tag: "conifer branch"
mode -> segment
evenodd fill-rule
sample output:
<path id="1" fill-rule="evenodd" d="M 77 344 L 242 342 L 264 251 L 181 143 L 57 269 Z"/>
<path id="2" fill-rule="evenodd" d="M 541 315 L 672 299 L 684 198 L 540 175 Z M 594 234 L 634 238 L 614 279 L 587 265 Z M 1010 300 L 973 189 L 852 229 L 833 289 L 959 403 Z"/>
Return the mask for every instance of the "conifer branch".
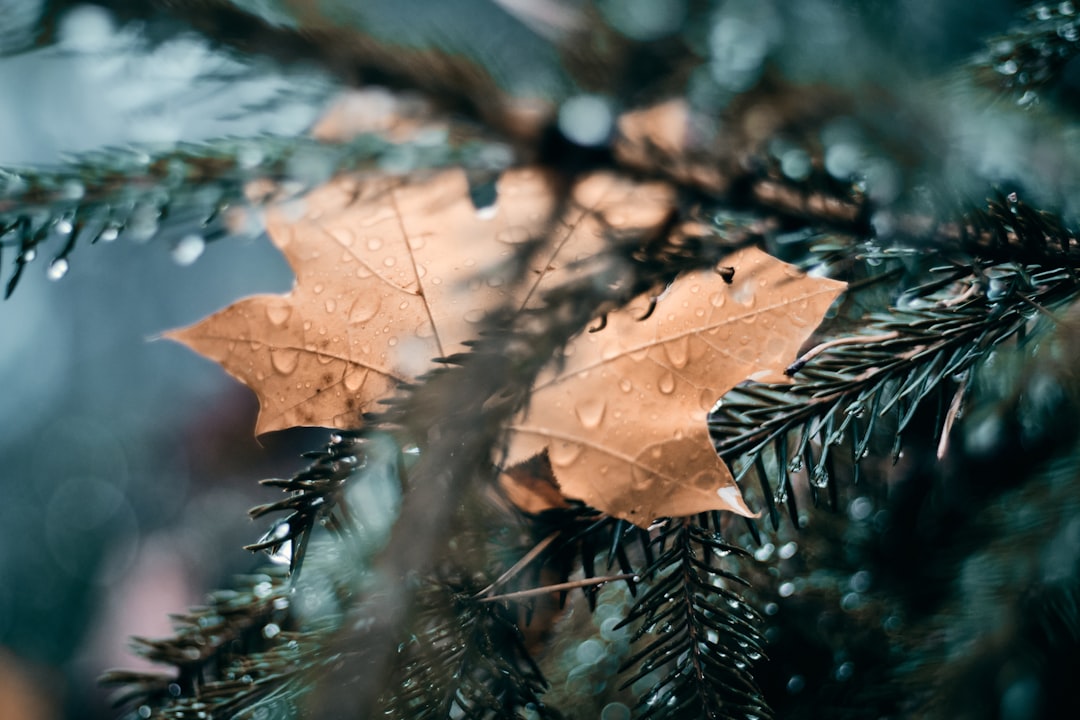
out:
<path id="1" fill-rule="evenodd" d="M 501 169 L 511 160 L 506 146 L 484 140 L 462 128 L 452 139 L 438 135 L 397 142 L 371 132 L 346 143 L 330 143 L 308 138 L 263 136 L 250 138 L 226 138 L 198 144 L 186 143 L 167 148 L 113 149 L 84 154 L 57 168 L 0 168 L 0 261 L 11 248 L 13 268 L 5 289 L 5 298 L 14 291 L 26 267 L 44 252 L 44 244 L 61 246 L 50 261 L 49 275 L 59 280 L 66 272 L 77 243 L 92 244 L 124 236 L 144 243 L 171 226 L 173 235 L 194 233 L 204 243 L 244 230 L 249 222 L 240 210 L 250 203 L 291 198 L 343 171 L 373 171 L 389 175 L 454 166 L 489 172 Z"/>
<path id="2" fill-rule="evenodd" d="M 218 717 L 278 701 L 292 705 L 295 697 L 308 683 L 301 678 L 314 667 L 326 661 L 319 644 L 317 631 L 300 631 L 293 612 L 288 579 L 278 573 L 248 577 L 245 589 L 214 592 L 208 605 L 174 617 L 175 635 L 162 639 L 135 638 L 134 649 L 149 660 L 173 667 L 176 674 L 156 674 L 110 671 L 101 678 L 102 683 L 121 687 L 114 701 L 128 708 L 130 718 L 145 718 L 152 707 L 156 716 L 172 720 L 188 717 Z"/>
<path id="3" fill-rule="evenodd" d="M 409 639 L 399 647 L 399 667 L 383 697 L 384 714 L 394 718 L 422 720 L 451 717 L 489 719 L 518 716 L 527 705 L 536 709 L 543 718 L 559 717 L 558 713 L 542 704 L 541 695 L 547 684 L 525 647 L 514 615 L 503 603 L 485 603 L 474 599 L 471 593 L 436 584 L 418 594 L 418 620 Z"/>
<path id="4" fill-rule="evenodd" d="M 904 431 L 926 401 L 937 398 L 939 407 L 933 422 L 935 443 L 951 423 L 944 402 L 966 371 L 979 364 L 1003 342 L 1023 335 L 1036 306 L 1055 308 L 1077 297 L 1080 287 L 1071 270 L 995 265 L 984 269 L 943 271 L 948 284 L 964 299 L 956 303 L 949 294 L 924 295 L 942 288 L 941 282 L 931 282 L 907 296 L 907 308 L 872 316 L 863 328 L 864 341 L 827 344 L 787 370 L 795 379 L 792 385 L 743 385 L 724 397 L 710 420 L 721 456 L 741 463 L 741 476 L 756 473 L 771 524 L 779 526 L 778 504 L 788 503 L 793 520 L 797 514 L 790 476 L 803 470 L 816 496 L 817 490 L 830 487 L 835 453 L 842 450 L 857 482 L 859 464 L 868 451 L 878 424 L 885 415 L 893 418 L 889 426 L 895 437 L 891 451 L 894 458 L 901 452 Z"/>
<path id="5" fill-rule="evenodd" d="M 989 40 L 986 49 L 973 60 L 972 67 L 977 81 L 992 89 L 1009 94 L 1018 107 L 1028 107 L 1038 102 L 1041 91 L 1059 79 L 1066 64 L 1080 52 L 1080 15 L 1074 2 L 1067 1 L 1057 3 L 1041 2 L 1030 5 L 1024 14 L 1024 23 L 1009 30 L 1007 34 Z"/>
<path id="6" fill-rule="evenodd" d="M 645 645 L 623 664 L 623 672 L 634 671 L 622 686 L 627 687 L 654 673 L 660 678 L 639 700 L 637 717 L 664 720 L 699 718 L 719 720 L 771 717 L 751 673 L 751 667 L 763 657 L 764 640 L 759 631 L 760 619 L 744 598 L 729 588 L 747 582 L 723 567 L 724 558 L 745 553 L 725 542 L 717 530 L 689 519 L 671 521 L 653 541 L 661 553 L 644 574 L 648 588 L 623 620 L 623 624 L 641 621 L 632 641 Z"/>

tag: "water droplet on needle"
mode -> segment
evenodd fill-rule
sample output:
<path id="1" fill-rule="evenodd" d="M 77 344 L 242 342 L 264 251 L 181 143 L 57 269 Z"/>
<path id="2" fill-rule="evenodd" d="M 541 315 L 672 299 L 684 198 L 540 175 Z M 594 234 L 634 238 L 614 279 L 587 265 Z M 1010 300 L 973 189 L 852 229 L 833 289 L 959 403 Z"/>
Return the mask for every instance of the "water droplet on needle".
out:
<path id="1" fill-rule="evenodd" d="M 48 279 L 56 281 L 64 277 L 67 273 L 69 269 L 69 262 L 64 258 L 60 257 L 55 259 L 49 266 L 46 272 Z"/>

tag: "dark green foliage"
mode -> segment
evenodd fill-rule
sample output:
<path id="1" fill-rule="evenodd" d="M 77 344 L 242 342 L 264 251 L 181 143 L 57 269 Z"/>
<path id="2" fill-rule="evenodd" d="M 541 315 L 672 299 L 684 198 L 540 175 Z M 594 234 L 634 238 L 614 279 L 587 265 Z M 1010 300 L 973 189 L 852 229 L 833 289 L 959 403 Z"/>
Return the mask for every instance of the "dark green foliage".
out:
<path id="1" fill-rule="evenodd" d="M 413 634 L 399 651 L 401 664 L 382 700 L 388 717 L 428 719 L 451 717 L 478 719 L 521 717 L 527 705 L 539 718 L 557 718 L 559 713 L 544 706 L 542 696 L 547 684 L 527 650 L 511 603 L 509 608 L 497 602 L 481 602 L 471 593 L 436 586 L 418 598 L 419 619 L 413 626 Z"/>
<path id="2" fill-rule="evenodd" d="M 653 672 L 660 679 L 638 701 L 639 718 L 743 718 L 753 720 L 771 717 L 752 674 L 752 667 L 762 659 L 763 649 L 759 616 L 732 587 L 747 582 L 721 566 L 729 555 L 746 554 L 740 549 L 726 543 L 717 531 L 689 520 L 672 523 L 654 539 L 660 556 L 642 573 L 649 589 L 637 600 L 623 623 L 641 622 L 632 639 L 640 648 L 624 663 L 624 671 L 631 675 L 624 687 Z"/>
<path id="3" fill-rule="evenodd" d="M 101 679 L 103 683 L 124 687 L 116 702 L 132 706 L 131 717 L 146 718 L 153 707 L 154 716 L 178 720 L 187 717 L 259 717 L 259 707 L 271 713 L 265 717 L 287 717 L 304 690 L 304 675 L 326 660 L 320 652 L 318 633 L 299 631 L 290 613 L 289 579 L 280 573 L 248 578 L 245 590 L 215 592 L 206 607 L 192 609 L 188 614 L 174 618 L 176 635 L 164 640 L 134 639 L 138 652 L 151 660 L 177 668 L 175 675 L 154 675 L 112 670 Z"/>
<path id="4" fill-rule="evenodd" d="M 774 529 L 780 521 L 776 501 L 790 502 L 792 515 L 796 513 L 790 475 L 803 470 L 814 491 L 830 488 L 835 453 L 844 453 L 843 463 L 857 483 L 860 463 L 866 457 L 878 423 L 885 417 L 893 418 L 888 430 L 896 436 L 891 451 L 894 457 L 901 451 L 904 432 L 928 399 L 936 403 L 933 440 L 949 430 L 967 389 L 964 373 L 1008 339 L 1023 335 L 1033 307 L 1053 309 L 1073 299 L 1080 290 L 1071 272 L 1065 270 L 995 265 L 974 271 L 968 266 L 941 268 L 942 278 L 905 293 L 900 300 L 907 307 L 864 319 L 863 334 L 848 338 L 807 361 L 800 360 L 787 369 L 795 379 L 793 386 L 744 385 L 726 396 L 712 417 L 711 425 L 720 455 L 743 463 L 743 475 L 755 472 Z M 950 287 L 950 293 L 942 295 L 941 288 Z"/>
<path id="5" fill-rule="evenodd" d="M 981 80 L 989 86 L 1010 93 L 1018 105 L 1027 106 L 1039 100 L 1038 92 L 1060 80 L 1065 65 L 1080 52 L 1080 17 L 1075 3 L 1071 2 L 1041 3 L 1030 6 L 1024 14 L 1024 24 L 1010 30 L 1008 34 L 991 40 L 985 53 L 976 60 Z"/>
<path id="6" fill-rule="evenodd" d="M 138 150 L 112 150 L 85 154 L 58 168 L 0 169 L 0 252 L 9 247 L 12 268 L 4 293 L 10 297 L 26 267 L 50 246 L 58 247 L 49 264 L 60 278 L 66 270 L 69 256 L 79 242 L 91 244 L 124 236 L 138 241 L 175 239 L 181 233 L 196 233 L 206 241 L 212 241 L 236 231 L 246 220 L 242 217 L 232 217 L 233 229 L 228 227 L 228 211 L 246 207 L 248 184 L 256 180 L 283 182 L 285 192 L 297 194 L 318 184 L 344 169 L 376 169 L 391 174 L 404 156 L 418 167 L 435 168 L 451 165 L 488 171 L 501 169 L 491 163 L 503 153 L 492 154 L 484 142 L 463 136 L 445 144 L 392 142 L 376 134 L 364 134 L 347 143 L 337 144 L 308 139 L 265 136 Z"/>

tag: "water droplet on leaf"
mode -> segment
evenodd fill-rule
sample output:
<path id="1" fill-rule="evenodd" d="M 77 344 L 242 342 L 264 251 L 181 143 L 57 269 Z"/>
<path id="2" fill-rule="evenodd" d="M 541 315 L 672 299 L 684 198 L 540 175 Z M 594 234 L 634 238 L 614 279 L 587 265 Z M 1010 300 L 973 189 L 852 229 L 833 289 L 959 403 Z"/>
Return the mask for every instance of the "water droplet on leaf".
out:
<path id="1" fill-rule="evenodd" d="M 350 309 L 349 318 L 349 323 L 358 324 L 364 323 L 374 318 L 379 311 L 381 304 L 381 299 L 378 295 L 369 292 L 360 294 L 354 302 Z"/>
<path id="2" fill-rule="evenodd" d="M 299 351 L 291 348 L 273 348 L 270 350 L 271 362 L 275 370 L 282 374 L 288 375 L 295 371 L 298 365 L 299 359 Z"/>
<path id="3" fill-rule="evenodd" d="M 606 408 L 606 401 L 602 398 L 586 399 L 575 406 L 575 412 L 583 427 L 590 429 L 598 427 L 603 420 Z"/>
<path id="4" fill-rule="evenodd" d="M 272 325 L 280 327 L 286 323 L 291 315 L 292 311 L 292 305 L 286 302 L 277 300 L 271 300 L 266 307 L 266 314 L 268 319 Z"/>
<path id="5" fill-rule="evenodd" d="M 663 345 L 665 353 L 672 366 L 679 369 L 686 367 L 689 357 L 689 338 L 685 336 L 675 338 Z"/>
<path id="6" fill-rule="evenodd" d="M 673 373 L 667 372 L 658 380 L 658 388 L 662 394 L 670 394 L 674 391 L 676 383 Z"/>
<path id="7" fill-rule="evenodd" d="M 558 440 L 552 442 L 549 447 L 549 458 L 553 466 L 558 467 L 565 467 L 571 465 L 581 455 L 583 448 L 580 444 L 569 441 Z"/>
<path id="8" fill-rule="evenodd" d="M 351 392 L 355 392 L 359 390 L 363 384 L 367 376 L 368 371 L 364 368 L 358 368 L 350 371 L 344 376 L 343 382 L 347 390 Z"/>

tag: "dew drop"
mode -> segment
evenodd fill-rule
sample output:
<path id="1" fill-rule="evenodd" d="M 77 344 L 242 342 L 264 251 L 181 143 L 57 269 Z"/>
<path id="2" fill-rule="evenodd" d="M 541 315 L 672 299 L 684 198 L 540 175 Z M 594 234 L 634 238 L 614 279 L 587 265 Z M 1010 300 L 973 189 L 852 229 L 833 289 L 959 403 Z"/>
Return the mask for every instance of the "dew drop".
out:
<path id="1" fill-rule="evenodd" d="M 587 429 L 592 429 L 597 427 L 602 423 L 606 408 L 606 401 L 602 398 L 584 400 L 575 405 L 575 412 L 583 427 Z"/>
<path id="2" fill-rule="evenodd" d="M 580 444 L 573 442 L 560 440 L 552 443 L 549 447 L 549 458 L 553 466 L 558 467 L 565 467 L 571 465 L 581 454 L 583 449 Z"/>
<path id="3" fill-rule="evenodd" d="M 463 315 L 466 322 L 473 324 L 481 322 L 484 316 L 484 311 L 480 309 L 473 309 L 468 311 Z"/>
<path id="4" fill-rule="evenodd" d="M 313 292 L 316 294 L 321 294 L 325 288 L 323 284 L 319 283 L 313 286 Z"/>
<path id="5" fill-rule="evenodd" d="M 295 371 L 298 365 L 299 357 L 299 351 L 287 348 L 272 348 L 270 352 L 272 364 L 275 370 L 282 374 L 287 375 Z"/>
<path id="6" fill-rule="evenodd" d="M 382 242 L 381 238 L 377 237 L 368 237 L 366 245 L 369 251 L 376 251 L 382 248 Z"/>
<path id="7" fill-rule="evenodd" d="M 49 280 L 57 281 L 64 277 L 67 273 L 69 269 L 69 263 L 67 259 L 62 257 L 54 259 L 47 269 L 46 274 Z"/>
<path id="8" fill-rule="evenodd" d="M 292 311 L 292 306 L 287 303 L 279 301 L 273 301 L 266 306 L 266 312 L 267 318 L 272 325 L 280 327 L 286 323 L 290 316 Z"/>
<path id="9" fill-rule="evenodd" d="M 336 228 L 331 231 L 331 235 L 342 245 L 346 247 L 351 246 L 355 239 L 355 236 L 352 230 L 348 228 Z"/>
<path id="10" fill-rule="evenodd" d="M 667 372 L 658 380 L 658 388 L 662 394 L 669 395 L 675 390 L 676 382 L 672 373 Z"/>
<path id="11" fill-rule="evenodd" d="M 172 259 L 179 265 L 184 266 L 188 266 L 192 264 L 201 256 L 205 249 L 206 244 L 204 238 L 195 234 L 189 234 L 180 239 L 171 252 Z"/>
<path id="12" fill-rule="evenodd" d="M 335 299 L 329 299 L 325 301 L 324 306 L 327 313 L 332 313 L 336 311 L 337 305 Z"/>
<path id="13" fill-rule="evenodd" d="M 393 267 L 396 263 L 396 259 L 393 257 L 385 257 L 382 264 L 386 267 Z"/>
<path id="14" fill-rule="evenodd" d="M 521 226 L 513 226 L 501 230 L 496 233 L 495 239 L 501 243 L 515 245 L 525 242 L 529 239 L 530 235 L 527 229 Z"/>
<path id="15" fill-rule="evenodd" d="M 381 305 L 381 300 L 378 295 L 371 293 L 365 293 L 358 296 L 350 309 L 349 316 L 349 322 L 352 324 L 360 324 L 368 321 L 375 317 L 379 310 Z"/>
<path id="16" fill-rule="evenodd" d="M 290 565 L 292 558 L 291 528 L 287 520 L 277 522 L 269 531 L 260 538 L 259 542 L 264 543 L 272 541 L 280 541 L 280 544 L 270 546 L 266 551 L 269 556 L 270 562 L 280 565 Z"/>
<path id="17" fill-rule="evenodd" d="M 633 384 L 631 380 L 627 378 L 624 378 L 619 381 L 619 385 L 620 389 L 624 392 L 630 392 L 633 388 Z"/>
<path id="18" fill-rule="evenodd" d="M 685 367 L 688 361 L 689 341 L 689 337 L 683 336 L 674 339 L 664 344 L 664 348 L 665 354 L 672 365 L 676 368 L 681 368 Z"/>
<path id="19" fill-rule="evenodd" d="M 367 369 L 355 369 L 345 374 L 343 381 L 347 390 L 351 392 L 357 392 L 363 384 L 367 376 Z"/>
<path id="20" fill-rule="evenodd" d="M 656 475 L 646 467 L 637 462 L 631 465 L 631 486 L 634 491 L 644 491 L 651 487 L 655 481 Z"/>

